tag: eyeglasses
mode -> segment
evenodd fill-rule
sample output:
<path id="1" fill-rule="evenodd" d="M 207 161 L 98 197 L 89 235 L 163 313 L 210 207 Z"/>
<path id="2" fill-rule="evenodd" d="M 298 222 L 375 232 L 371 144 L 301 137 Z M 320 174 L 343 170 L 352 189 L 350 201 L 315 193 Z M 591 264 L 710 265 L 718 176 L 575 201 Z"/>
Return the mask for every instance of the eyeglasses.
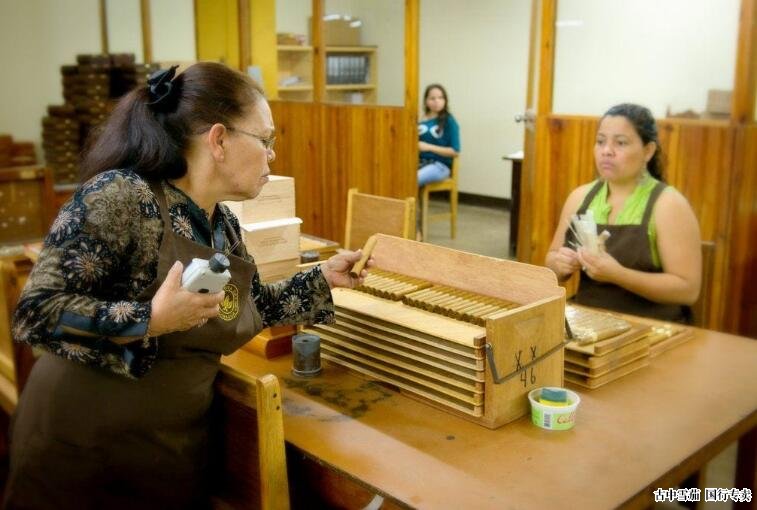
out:
<path id="1" fill-rule="evenodd" d="M 232 127 L 226 127 L 230 131 L 236 131 L 259 140 L 267 151 L 272 151 L 276 140 L 276 136 L 272 135 L 269 137 L 263 137 L 256 134 Z"/>

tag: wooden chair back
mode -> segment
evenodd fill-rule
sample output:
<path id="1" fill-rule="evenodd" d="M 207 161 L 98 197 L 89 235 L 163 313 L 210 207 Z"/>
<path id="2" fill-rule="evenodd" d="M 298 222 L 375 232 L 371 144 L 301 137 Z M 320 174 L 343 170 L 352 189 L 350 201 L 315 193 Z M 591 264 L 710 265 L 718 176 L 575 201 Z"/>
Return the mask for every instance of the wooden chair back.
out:
<path id="1" fill-rule="evenodd" d="M 450 177 L 444 180 L 427 184 L 421 188 L 422 206 L 422 230 L 424 237 L 428 235 L 428 223 L 432 221 L 449 219 L 450 223 L 450 234 L 453 239 L 456 237 L 456 233 L 458 206 L 458 158 L 453 158 Z M 430 215 L 428 211 L 430 194 L 442 191 L 449 192 L 450 200 L 450 208 L 449 212 Z"/>
<path id="2" fill-rule="evenodd" d="M 348 192 L 344 247 L 349 250 L 355 250 L 363 247 L 368 238 L 373 234 L 380 233 L 410 239 L 415 239 L 415 198 L 398 199 L 362 193 L 358 192 L 358 188 L 352 188 Z"/>
<path id="3" fill-rule="evenodd" d="M 692 315 L 692 321 L 694 326 L 707 328 L 710 322 L 707 315 L 710 310 L 712 287 L 712 281 L 714 272 L 716 244 L 712 241 L 703 241 L 701 245 L 702 253 L 702 277 L 699 298 L 691 307 Z"/>
<path id="4" fill-rule="evenodd" d="M 0 407 L 11 415 L 17 404 L 18 396 L 22 390 L 35 359 L 29 345 L 14 343 L 12 331 L 12 319 L 22 290 L 31 271 L 33 264 L 29 258 L 23 255 L 0 257 Z"/>
<path id="5" fill-rule="evenodd" d="M 216 394 L 213 417 L 214 482 L 213 507 L 217 509 L 240 509 L 286 510 L 290 508 L 288 479 L 286 464 L 281 392 L 277 378 L 269 373 L 257 379 L 223 365 L 215 384 Z"/>

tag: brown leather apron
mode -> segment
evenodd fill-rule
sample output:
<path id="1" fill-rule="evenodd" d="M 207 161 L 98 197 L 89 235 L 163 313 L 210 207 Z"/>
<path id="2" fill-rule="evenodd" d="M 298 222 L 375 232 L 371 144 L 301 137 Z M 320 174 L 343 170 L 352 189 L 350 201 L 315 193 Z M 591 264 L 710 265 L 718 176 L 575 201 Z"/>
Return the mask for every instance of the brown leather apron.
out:
<path id="1" fill-rule="evenodd" d="M 261 319 L 250 296 L 250 287 L 256 267 L 238 256 L 230 255 L 232 279 L 227 286 L 220 316 L 210 320 L 202 327 L 160 336 L 157 360 L 145 376 L 135 380 L 49 354 L 43 355 L 35 365 L 21 399 L 12 425 L 11 468 L 5 500 L 6 508 L 65 508 L 88 509 L 207 508 L 208 482 L 207 476 L 209 412 L 213 397 L 213 382 L 219 369 L 220 355 L 232 353 L 262 329 Z M 137 297 L 140 302 L 151 299 L 175 261 L 180 260 L 186 267 L 192 258 L 208 258 L 216 251 L 173 233 L 161 182 L 150 185 L 158 200 L 164 228 L 156 280 Z M 234 240 L 236 235 L 227 224 L 227 235 Z"/>
<path id="2" fill-rule="evenodd" d="M 613 310 L 618 312 L 654 318 L 667 321 L 690 322 L 690 313 L 688 307 L 678 305 L 662 304 L 654 302 L 614 284 L 594 280 L 581 270 L 579 289 L 573 300 L 578 304 Z M 607 230 L 611 235 L 605 245 L 606 251 L 625 267 L 636 270 L 655 273 L 663 272 L 661 268 L 655 266 L 651 257 L 652 252 L 648 234 L 648 228 L 655 202 L 666 187 L 666 183 L 658 182 L 649 197 L 641 224 L 637 225 L 619 225 L 597 224 L 597 232 Z M 591 188 L 576 214 L 584 214 L 592 201 L 603 185 L 604 181 L 599 181 Z M 565 247 L 577 240 L 569 228 L 565 237 Z"/>

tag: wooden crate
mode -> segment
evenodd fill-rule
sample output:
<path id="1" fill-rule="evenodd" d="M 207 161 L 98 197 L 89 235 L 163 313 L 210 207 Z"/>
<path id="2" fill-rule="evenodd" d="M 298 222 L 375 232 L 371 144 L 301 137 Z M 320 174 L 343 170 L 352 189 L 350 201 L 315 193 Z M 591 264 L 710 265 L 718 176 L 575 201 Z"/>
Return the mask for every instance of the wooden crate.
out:
<path id="1" fill-rule="evenodd" d="M 332 290 L 337 316 L 337 324 L 315 326 L 305 330 L 320 335 L 322 357 L 329 362 L 344 366 L 357 373 L 385 383 L 411 397 L 490 428 L 495 428 L 525 415 L 529 408 L 527 395 L 530 390 L 544 386 L 563 386 L 563 324 L 565 295 L 552 272 L 545 268 L 461 252 L 438 246 L 377 234 L 373 256 L 378 270 L 398 275 L 398 280 L 420 280 L 430 283 L 425 289 L 441 289 L 435 297 L 428 294 L 426 310 L 419 299 L 406 299 L 410 294 L 399 293 L 400 299 L 389 299 L 358 290 L 336 289 Z M 479 303 L 465 302 L 473 294 L 479 296 Z M 455 316 L 455 310 L 468 310 Z M 404 288 L 400 281 L 395 287 Z"/>

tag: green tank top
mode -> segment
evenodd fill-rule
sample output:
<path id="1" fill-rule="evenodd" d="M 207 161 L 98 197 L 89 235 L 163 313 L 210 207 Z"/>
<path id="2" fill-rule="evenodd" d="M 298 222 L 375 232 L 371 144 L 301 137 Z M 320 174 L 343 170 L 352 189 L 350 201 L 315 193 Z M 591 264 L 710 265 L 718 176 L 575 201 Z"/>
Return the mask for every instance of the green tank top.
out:
<path id="1" fill-rule="evenodd" d="M 615 220 L 615 225 L 637 225 L 641 224 L 649 197 L 659 180 L 647 174 L 627 199 Z M 597 224 L 609 224 L 608 219 L 612 208 L 607 199 L 609 186 L 605 183 L 588 206 L 588 210 L 592 211 Z M 656 230 L 653 211 L 648 228 L 648 233 L 651 250 L 652 261 L 657 268 L 661 267 L 656 240 Z M 587 195 L 597 181 L 596 180 L 587 188 Z M 663 192 L 673 189 L 671 186 L 667 186 Z"/>

